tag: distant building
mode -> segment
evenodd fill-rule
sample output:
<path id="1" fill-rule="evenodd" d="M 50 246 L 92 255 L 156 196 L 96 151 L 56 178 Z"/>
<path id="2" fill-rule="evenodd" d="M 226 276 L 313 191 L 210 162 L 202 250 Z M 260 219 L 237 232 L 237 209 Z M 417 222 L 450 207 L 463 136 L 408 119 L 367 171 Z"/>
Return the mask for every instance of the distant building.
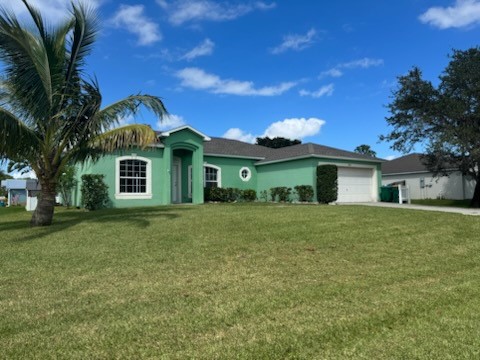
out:
<path id="1" fill-rule="evenodd" d="M 20 180 L 14 179 L 10 179 L 1 181 L 1 186 L 6 188 L 8 193 L 7 194 L 8 197 L 7 206 L 25 206 L 28 211 L 32 211 L 35 210 L 37 203 L 37 196 L 41 188 L 41 187 L 37 179 Z"/>
<path id="2" fill-rule="evenodd" d="M 382 163 L 382 185 L 397 184 L 402 184 L 409 187 L 410 195 L 410 199 L 435 199 L 439 198 L 456 200 L 471 199 L 473 194 L 476 183 L 474 179 L 464 175 L 456 168 L 448 169 L 448 176 L 435 177 L 433 173 L 427 169 L 421 158 L 421 154 L 415 153 Z"/>

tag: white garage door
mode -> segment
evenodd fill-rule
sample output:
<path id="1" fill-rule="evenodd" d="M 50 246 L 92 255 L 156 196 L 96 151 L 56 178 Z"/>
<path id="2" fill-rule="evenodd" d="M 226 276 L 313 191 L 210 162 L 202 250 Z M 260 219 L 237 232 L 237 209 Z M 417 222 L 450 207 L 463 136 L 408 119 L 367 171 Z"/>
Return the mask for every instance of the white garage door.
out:
<path id="1" fill-rule="evenodd" d="M 372 197 L 373 175 L 373 169 L 363 168 L 354 168 L 338 167 L 338 202 L 369 202 L 373 201 Z"/>

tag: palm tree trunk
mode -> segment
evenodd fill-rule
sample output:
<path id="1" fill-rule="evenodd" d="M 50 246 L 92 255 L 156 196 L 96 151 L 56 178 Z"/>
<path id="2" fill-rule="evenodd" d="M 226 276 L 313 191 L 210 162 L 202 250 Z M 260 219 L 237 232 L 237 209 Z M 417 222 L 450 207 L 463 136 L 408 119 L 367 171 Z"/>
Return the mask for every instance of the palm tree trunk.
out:
<path id="1" fill-rule="evenodd" d="M 470 207 L 477 208 L 479 208 L 480 206 L 480 174 L 479 174 L 476 179 L 476 185 L 474 191 L 473 197 L 470 203 Z"/>
<path id="2" fill-rule="evenodd" d="M 31 226 L 47 226 L 52 224 L 53 217 L 54 213 L 55 200 L 56 194 L 56 186 L 49 181 L 40 181 L 42 187 L 40 192 L 38 201 L 37 206 L 32 216 L 30 223 Z"/>

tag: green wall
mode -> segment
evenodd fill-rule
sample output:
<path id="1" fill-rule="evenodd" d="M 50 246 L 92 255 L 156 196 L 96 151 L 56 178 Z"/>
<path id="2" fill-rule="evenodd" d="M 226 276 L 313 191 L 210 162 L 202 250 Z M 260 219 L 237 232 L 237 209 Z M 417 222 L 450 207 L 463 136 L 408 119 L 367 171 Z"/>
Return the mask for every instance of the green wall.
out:
<path id="1" fill-rule="evenodd" d="M 163 158 L 164 150 L 159 148 L 152 148 L 151 150 L 131 149 L 122 151 L 118 151 L 112 154 L 104 156 L 94 163 L 90 162 L 84 165 L 80 165 L 77 171 L 78 183 L 74 196 L 74 202 L 75 206 L 80 206 L 81 196 L 80 190 L 81 184 L 81 176 L 84 174 L 105 174 L 104 180 L 108 187 L 109 198 L 111 202 L 110 207 L 126 207 L 143 206 L 158 205 L 168 203 L 165 195 L 161 190 L 162 183 L 167 175 L 165 171 L 162 172 L 164 160 Z M 129 156 L 133 154 L 142 157 L 149 158 L 152 162 L 152 199 L 115 199 L 115 174 L 116 158 L 120 156 Z"/>
<path id="2" fill-rule="evenodd" d="M 222 188 L 230 187 L 244 190 L 247 189 L 252 189 L 256 190 L 257 186 L 257 169 L 253 164 L 259 160 L 221 157 L 204 156 L 204 164 L 206 163 L 220 167 L 222 174 Z M 251 178 L 247 181 L 243 181 L 240 177 L 239 172 L 242 167 L 248 167 L 251 172 Z"/>
<path id="3" fill-rule="evenodd" d="M 257 166 L 258 179 L 257 196 L 259 196 L 261 191 L 269 191 L 270 188 L 275 187 L 284 186 L 293 188 L 298 185 L 312 185 L 315 191 L 316 166 L 318 162 L 318 159 L 308 158 L 306 159 L 302 159 L 276 163 Z"/>

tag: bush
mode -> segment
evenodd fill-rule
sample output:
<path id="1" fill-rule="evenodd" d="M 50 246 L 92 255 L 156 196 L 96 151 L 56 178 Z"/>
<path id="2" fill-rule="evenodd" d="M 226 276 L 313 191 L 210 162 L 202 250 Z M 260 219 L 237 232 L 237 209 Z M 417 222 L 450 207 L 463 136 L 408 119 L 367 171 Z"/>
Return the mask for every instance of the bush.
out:
<path id="1" fill-rule="evenodd" d="M 62 174 L 58 179 L 57 190 L 61 195 L 62 199 L 63 205 L 67 207 L 67 208 L 71 206 L 72 202 L 72 191 L 76 188 L 77 184 L 76 176 L 76 168 L 72 165 L 66 165 Z"/>
<path id="2" fill-rule="evenodd" d="M 294 188 L 299 197 L 299 201 L 304 202 L 311 202 L 313 199 L 314 193 L 313 186 L 309 185 L 298 185 L 294 187 Z"/>
<path id="3" fill-rule="evenodd" d="M 82 181 L 81 189 L 82 199 L 82 205 L 88 210 L 97 210 L 102 208 L 106 206 L 109 200 L 108 193 L 108 186 L 103 182 L 104 175 L 96 174 L 88 174 L 86 175 L 82 175 L 81 179 Z"/>
<path id="4" fill-rule="evenodd" d="M 276 201 L 278 197 L 278 201 L 282 202 L 286 202 L 289 201 L 289 197 L 292 189 L 288 187 L 274 187 L 270 189 L 270 193 L 272 201 Z"/>
<path id="5" fill-rule="evenodd" d="M 317 168 L 317 199 L 319 203 L 328 203 L 333 202 L 337 200 L 338 190 L 338 175 L 337 166 L 333 165 L 318 165 Z"/>
<path id="6" fill-rule="evenodd" d="M 251 189 L 247 189 L 242 191 L 242 199 L 245 201 L 250 202 L 255 201 L 257 197 L 256 192 L 255 190 Z"/>
<path id="7" fill-rule="evenodd" d="M 204 188 L 204 201 L 227 202 L 232 202 L 236 201 L 241 198 L 241 190 L 236 188 L 223 188 L 216 187 L 212 188 Z"/>
<path id="8" fill-rule="evenodd" d="M 268 200 L 268 192 L 267 190 L 263 190 L 260 192 L 259 199 L 265 202 L 269 201 Z"/>

